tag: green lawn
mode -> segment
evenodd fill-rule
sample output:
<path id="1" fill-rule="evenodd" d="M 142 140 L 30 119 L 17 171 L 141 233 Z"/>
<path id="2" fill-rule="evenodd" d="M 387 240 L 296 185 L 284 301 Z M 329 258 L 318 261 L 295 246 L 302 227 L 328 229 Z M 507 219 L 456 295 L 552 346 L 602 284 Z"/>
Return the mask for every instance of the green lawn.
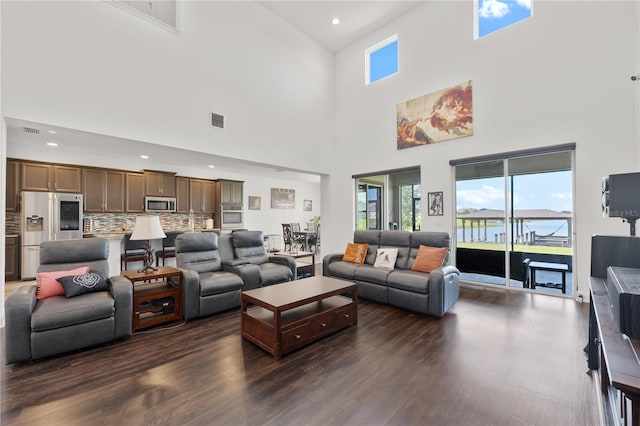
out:
<path id="1" fill-rule="evenodd" d="M 521 252 L 536 253 L 551 254 L 572 255 L 573 251 L 571 247 L 558 247 L 546 246 L 520 245 L 518 244 L 514 246 L 512 251 Z M 505 245 L 501 244 L 477 242 L 458 242 L 457 247 L 462 248 L 503 251 L 505 250 Z"/>

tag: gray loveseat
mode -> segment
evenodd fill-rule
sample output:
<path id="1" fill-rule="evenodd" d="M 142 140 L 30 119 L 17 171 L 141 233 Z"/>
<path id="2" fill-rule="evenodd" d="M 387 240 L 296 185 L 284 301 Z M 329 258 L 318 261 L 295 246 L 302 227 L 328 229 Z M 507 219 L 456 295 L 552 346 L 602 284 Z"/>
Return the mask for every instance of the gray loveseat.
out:
<path id="1" fill-rule="evenodd" d="M 363 264 L 359 264 L 342 261 L 343 254 L 331 254 L 323 257 L 323 275 L 355 282 L 358 286 L 358 297 L 425 314 L 441 317 L 447 312 L 459 297 L 459 270 L 449 264 L 449 254 L 445 257 L 444 265 L 428 273 L 412 271 L 411 268 L 417 255 L 420 245 L 450 248 L 450 237 L 448 233 L 440 232 L 414 232 L 387 230 L 383 231 L 371 230 L 356 230 L 354 234 L 353 243 L 368 243 L 366 259 Z M 377 268 L 373 267 L 376 258 L 377 248 L 398 247 L 398 255 L 393 270 Z"/>
<path id="2" fill-rule="evenodd" d="M 207 316 L 240 306 L 240 291 L 293 280 L 296 276 L 296 260 L 288 256 L 268 256 L 264 247 L 262 231 L 236 231 L 231 234 L 219 235 L 213 232 L 193 233 L 184 233 L 178 236 L 175 242 L 177 267 L 183 270 L 183 313 L 185 320 Z"/>
<path id="3" fill-rule="evenodd" d="M 6 299 L 6 326 L 5 330 L 7 363 L 32 360 L 88 347 L 131 336 L 132 308 L 132 282 L 121 276 L 115 276 L 108 279 L 109 291 L 99 291 L 68 298 L 64 296 L 54 296 L 41 300 L 37 299 L 35 283 L 19 287 Z M 41 244 L 39 272 L 65 271 L 88 265 L 91 271 L 100 272 L 107 278 L 109 270 L 108 259 L 109 248 L 107 240 L 99 238 L 44 242 Z"/>

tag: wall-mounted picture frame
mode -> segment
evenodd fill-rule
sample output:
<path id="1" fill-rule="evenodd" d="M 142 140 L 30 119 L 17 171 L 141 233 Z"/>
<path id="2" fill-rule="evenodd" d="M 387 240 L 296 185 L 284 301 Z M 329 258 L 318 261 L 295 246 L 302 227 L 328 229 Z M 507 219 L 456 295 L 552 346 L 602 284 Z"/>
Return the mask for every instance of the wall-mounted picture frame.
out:
<path id="1" fill-rule="evenodd" d="M 295 209 L 295 189 L 271 188 L 271 209 Z"/>
<path id="2" fill-rule="evenodd" d="M 443 209 L 443 192 L 428 192 L 428 216 L 441 216 L 444 214 Z"/>
<path id="3" fill-rule="evenodd" d="M 397 150 L 435 143 L 441 141 L 473 135 L 472 80 L 416 98 L 397 105 Z"/>
<path id="4" fill-rule="evenodd" d="M 303 200 L 303 211 L 312 211 L 312 200 Z"/>
<path id="5" fill-rule="evenodd" d="M 261 210 L 261 197 L 259 196 L 248 196 L 248 209 L 251 210 Z"/>

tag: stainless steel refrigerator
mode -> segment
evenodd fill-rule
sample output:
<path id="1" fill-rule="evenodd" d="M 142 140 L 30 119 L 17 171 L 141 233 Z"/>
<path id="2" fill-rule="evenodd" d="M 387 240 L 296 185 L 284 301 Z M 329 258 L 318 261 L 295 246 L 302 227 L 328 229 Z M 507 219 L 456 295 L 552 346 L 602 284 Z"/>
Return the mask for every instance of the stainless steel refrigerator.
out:
<path id="1" fill-rule="evenodd" d="M 40 245 L 43 241 L 64 240 L 82 238 L 83 210 L 83 203 L 82 194 L 35 192 L 21 192 L 21 252 L 22 256 L 21 275 L 22 280 L 35 278 L 40 261 L 39 257 Z"/>

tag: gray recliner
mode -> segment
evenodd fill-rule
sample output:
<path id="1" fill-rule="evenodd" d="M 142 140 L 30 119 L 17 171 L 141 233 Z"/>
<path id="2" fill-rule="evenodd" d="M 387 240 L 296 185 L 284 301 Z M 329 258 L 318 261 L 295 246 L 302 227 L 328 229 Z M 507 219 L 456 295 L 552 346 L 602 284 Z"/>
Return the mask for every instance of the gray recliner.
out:
<path id="1" fill-rule="evenodd" d="M 37 300 L 36 293 L 37 285 L 32 284 L 21 286 L 12 293 L 6 301 L 6 327 L 5 331 L 7 363 L 33 360 L 113 341 L 114 340 L 131 336 L 132 308 L 132 282 L 121 276 L 115 276 L 108 279 L 109 291 L 100 291 L 69 298 L 62 296 L 54 296 L 41 300 Z M 100 238 L 83 239 L 45 242 L 41 243 L 39 272 L 46 272 L 68 270 L 88 265 L 91 271 L 100 272 L 107 278 L 109 271 L 108 256 L 109 250 L 108 241 Z"/>
<path id="2" fill-rule="evenodd" d="M 231 235 L 232 242 L 236 259 L 248 261 L 251 265 L 255 265 L 255 268 L 242 268 L 238 270 L 244 282 L 244 290 L 254 289 L 260 287 L 295 280 L 297 273 L 297 269 L 295 260 L 292 256 L 278 255 L 268 255 L 264 246 L 263 232 L 259 231 L 234 231 Z"/>
<path id="3" fill-rule="evenodd" d="M 204 232 L 200 233 L 183 233 L 175 239 L 176 263 L 183 273 L 183 315 L 185 320 L 193 319 L 210 315 L 240 306 L 240 294 L 243 287 L 243 281 L 238 271 L 245 265 L 249 266 L 249 262 L 234 260 L 230 238 L 227 234 L 219 236 L 213 232 Z"/>

